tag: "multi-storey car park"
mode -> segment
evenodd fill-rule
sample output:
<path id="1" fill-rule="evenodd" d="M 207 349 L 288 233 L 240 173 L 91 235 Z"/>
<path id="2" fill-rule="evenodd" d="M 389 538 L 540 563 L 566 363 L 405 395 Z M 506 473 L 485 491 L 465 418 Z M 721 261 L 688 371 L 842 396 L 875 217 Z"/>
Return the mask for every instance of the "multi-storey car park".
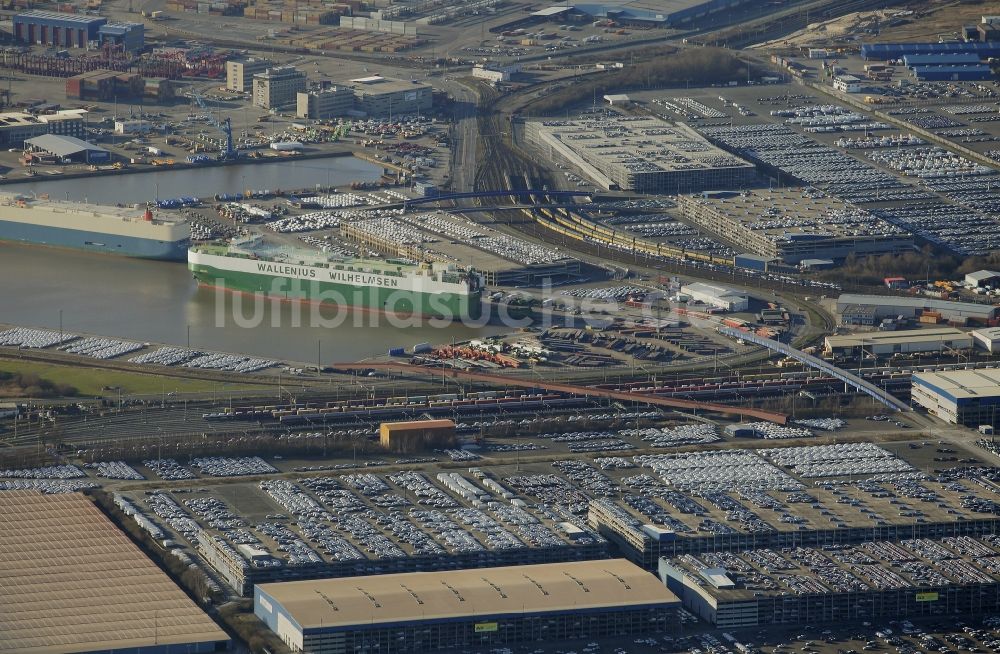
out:
<path id="1" fill-rule="evenodd" d="M 718 236 L 764 257 L 775 258 L 794 264 L 810 258 L 841 260 L 852 254 L 862 256 L 901 252 L 912 248 L 913 238 L 901 229 L 867 211 L 811 188 L 781 188 L 738 192 L 719 192 L 677 196 L 678 207 L 686 219 Z"/>
<path id="2" fill-rule="evenodd" d="M 606 539 L 586 529 L 583 520 L 548 513 L 510 502 L 514 497 L 503 484 L 489 477 L 440 472 L 436 477 L 415 472 L 398 472 L 389 474 L 361 473 L 338 477 L 315 477 L 296 481 L 272 480 L 261 482 L 258 489 L 281 507 L 286 518 L 266 520 L 251 526 L 220 501 L 212 498 L 195 498 L 180 504 L 162 494 L 145 501 L 152 511 L 193 528 L 199 554 L 240 594 L 248 594 L 256 584 L 280 581 L 461 568 L 598 559 L 608 557 Z M 202 527 L 185 522 L 195 516 L 202 518 Z M 285 519 L 294 519 L 298 528 L 294 531 Z"/>
<path id="3" fill-rule="evenodd" d="M 684 607 L 719 628 L 737 628 L 890 618 L 939 616 L 946 613 L 969 614 L 994 612 L 1000 608 L 1000 538 L 993 534 L 979 537 L 905 538 L 898 541 L 869 540 L 855 544 L 818 547 L 802 546 L 751 549 L 739 552 L 688 554 L 659 559 L 659 573 L 663 582 L 681 598 Z"/>
<path id="4" fill-rule="evenodd" d="M 627 558 L 648 570 L 655 570 L 661 556 L 767 548 L 847 546 L 871 540 L 994 535 L 1000 525 L 995 469 L 965 468 L 926 475 L 881 447 L 866 444 L 638 456 L 634 458 L 645 470 L 629 470 L 619 497 L 612 495 L 591 500 L 588 511 L 588 524 L 604 536 Z"/>
<path id="5" fill-rule="evenodd" d="M 756 174 L 754 166 L 714 146 L 687 125 L 667 122 L 653 117 L 601 116 L 587 119 L 555 121 L 534 121 L 525 123 L 525 138 L 551 159 L 567 163 L 580 170 L 597 185 L 609 190 L 628 190 L 645 193 L 687 193 L 712 189 L 736 189 L 748 187 L 755 180 Z"/>

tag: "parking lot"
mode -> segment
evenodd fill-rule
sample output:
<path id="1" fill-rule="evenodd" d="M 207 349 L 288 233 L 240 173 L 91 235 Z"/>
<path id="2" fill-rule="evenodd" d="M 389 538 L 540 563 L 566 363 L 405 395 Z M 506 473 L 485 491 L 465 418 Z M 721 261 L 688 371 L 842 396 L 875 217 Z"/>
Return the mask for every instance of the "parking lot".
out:
<path id="1" fill-rule="evenodd" d="M 773 85 L 642 93 L 637 95 L 655 112 L 669 120 L 685 120 L 714 141 L 770 167 L 776 183 L 785 184 L 799 180 L 816 186 L 838 197 L 870 209 L 901 228 L 962 255 L 982 254 L 992 249 L 1000 191 L 993 182 L 997 172 L 964 157 L 927 144 L 919 136 L 797 85 Z M 974 84 L 919 84 L 906 87 L 908 96 L 899 98 L 911 104 L 894 106 L 873 105 L 874 108 L 987 156 L 999 151 L 1000 121 L 994 120 L 996 108 L 992 89 L 981 90 Z M 662 229 L 652 221 L 637 222 L 637 230 L 653 235 L 683 233 L 686 223 L 666 221 Z M 847 59 L 848 69 L 861 68 L 860 60 Z"/>

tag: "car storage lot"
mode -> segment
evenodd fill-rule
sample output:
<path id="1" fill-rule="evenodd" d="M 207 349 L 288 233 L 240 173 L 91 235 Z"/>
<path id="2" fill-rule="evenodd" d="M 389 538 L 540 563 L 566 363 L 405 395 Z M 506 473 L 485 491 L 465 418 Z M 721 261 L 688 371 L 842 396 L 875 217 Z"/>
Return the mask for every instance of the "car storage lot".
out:
<path id="1" fill-rule="evenodd" d="M 989 167 L 920 140 L 915 133 L 904 130 L 811 89 L 797 85 L 777 84 L 637 93 L 637 98 L 666 119 L 686 121 L 713 140 L 735 150 L 745 149 L 759 153 L 758 158 L 784 173 L 773 181 L 789 185 L 798 178 L 888 218 L 893 223 L 962 254 L 978 254 L 997 245 L 988 238 L 973 238 L 968 235 L 996 232 L 995 212 L 1000 205 L 999 173 Z M 952 97 L 942 85 L 926 84 L 927 92 L 937 96 L 897 106 L 878 105 L 898 120 L 908 121 L 956 144 L 995 159 L 1000 158 L 1000 126 L 993 97 L 966 85 Z"/>
<path id="2" fill-rule="evenodd" d="M 511 447 L 504 452 L 483 452 L 483 459 L 453 461 L 449 453 L 378 461 L 365 454 L 355 469 L 353 460 L 299 461 L 253 457 L 196 457 L 167 464 L 155 461 L 129 466 L 103 464 L 77 470 L 89 480 L 119 491 L 184 546 L 193 549 L 192 537 L 201 527 L 233 543 L 259 545 L 279 559 L 311 551 L 325 562 L 341 561 L 346 556 L 379 558 L 554 546 L 571 548 L 603 541 L 587 524 L 587 506 L 602 497 L 639 522 L 667 525 L 685 539 L 727 534 L 953 521 L 980 517 L 987 508 L 968 500 L 969 494 L 1000 501 L 975 479 L 997 475 L 989 469 L 967 472 L 968 453 L 938 452 L 945 447 L 919 441 L 887 444 L 885 448 L 862 444 L 785 448 L 790 443 L 768 440 L 766 450 L 729 449 L 716 452 L 690 452 L 690 446 L 658 449 L 664 453 L 635 456 L 629 451 L 575 453 L 560 449 L 574 443 L 602 443 L 615 437 L 583 429 L 567 435 L 598 434 L 593 438 L 557 442 L 548 450 L 517 450 L 515 445 L 550 440 L 541 438 L 495 439 Z M 713 430 L 663 426 L 639 428 L 663 433 L 691 432 L 703 438 Z M 77 476 L 69 466 L 38 473 L 72 479 Z M 628 426 L 616 430 L 619 436 L 645 444 Z M 728 447 L 758 442 L 750 439 L 729 440 Z M 147 478 L 144 482 L 129 478 L 130 470 Z M 123 477 L 114 481 L 96 476 L 101 473 Z"/>

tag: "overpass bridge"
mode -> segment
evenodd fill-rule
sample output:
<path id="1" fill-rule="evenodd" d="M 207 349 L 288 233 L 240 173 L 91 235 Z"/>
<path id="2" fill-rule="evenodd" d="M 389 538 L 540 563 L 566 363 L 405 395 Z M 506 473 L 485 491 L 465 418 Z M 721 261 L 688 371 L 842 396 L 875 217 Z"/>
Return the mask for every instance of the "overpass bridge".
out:
<path id="1" fill-rule="evenodd" d="M 807 366 L 811 367 L 839 380 L 861 392 L 866 394 L 888 407 L 897 411 L 907 412 L 911 410 L 908 405 L 883 389 L 854 374 L 839 368 L 822 359 L 808 354 L 781 342 L 749 332 L 729 327 L 721 326 L 719 332 L 736 339 L 740 339 L 758 345 L 796 360 Z"/>

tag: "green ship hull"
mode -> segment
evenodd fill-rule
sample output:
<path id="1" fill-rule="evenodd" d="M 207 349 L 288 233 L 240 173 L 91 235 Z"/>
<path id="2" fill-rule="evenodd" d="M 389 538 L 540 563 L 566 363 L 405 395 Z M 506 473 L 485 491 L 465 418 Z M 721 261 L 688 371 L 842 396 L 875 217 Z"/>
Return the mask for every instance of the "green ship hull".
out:
<path id="1" fill-rule="evenodd" d="M 436 292 L 432 293 L 376 286 L 360 286 L 313 279 L 302 279 L 266 274 L 222 269 L 199 263 L 189 262 L 189 269 L 199 283 L 233 292 L 251 294 L 294 301 L 314 302 L 322 305 L 339 306 L 403 316 L 418 316 L 451 320 L 478 319 L 482 312 L 481 292 L 476 291 L 465 293 Z"/>

